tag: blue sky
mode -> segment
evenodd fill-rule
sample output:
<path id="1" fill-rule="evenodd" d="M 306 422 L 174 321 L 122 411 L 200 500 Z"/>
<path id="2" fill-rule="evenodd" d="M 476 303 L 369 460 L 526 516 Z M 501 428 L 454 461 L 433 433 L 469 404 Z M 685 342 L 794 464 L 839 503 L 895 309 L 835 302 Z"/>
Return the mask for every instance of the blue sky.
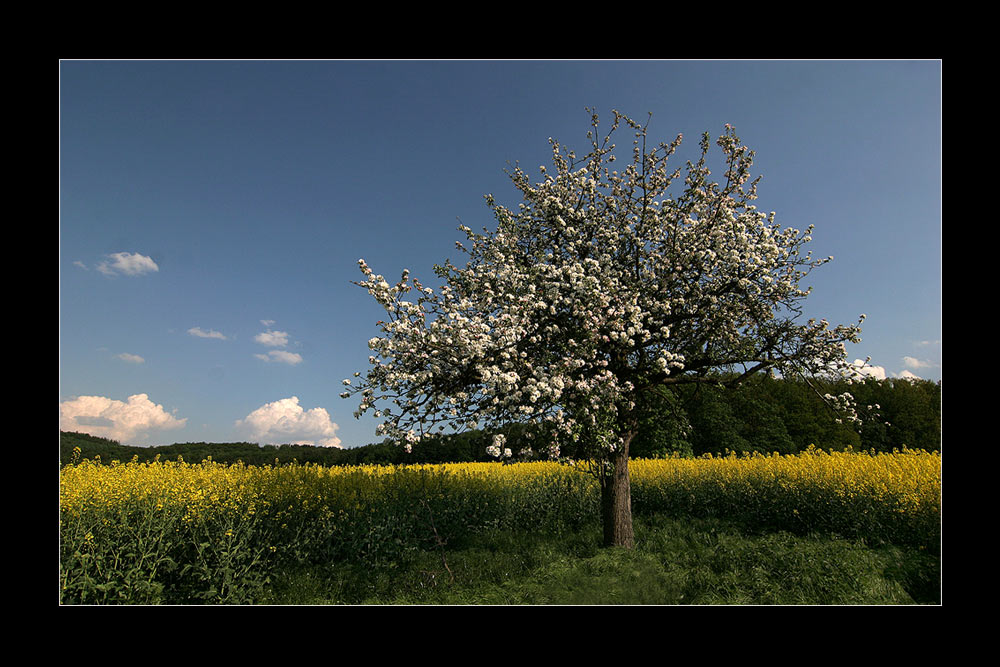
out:
<path id="1" fill-rule="evenodd" d="M 549 137 L 583 150 L 591 107 L 608 120 L 613 108 L 643 120 L 651 111 L 650 136 L 658 141 L 685 135 L 684 156 L 693 155 L 702 131 L 718 136 L 728 122 L 756 153 L 755 174 L 761 174 L 759 209 L 776 211 L 778 223 L 802 229 L 813 223 L 813 255 L 835 259 L 811 275 L 807 315 L 850 324 L 866 313 L 862 342 L 848 350 L 892 377 L 941 378 L 941 67 L 940 61 L 63 61 L 60 66 L 60 426 L 140 445 L 203 441 L 308 442 L 351 447 L 375 442 L 374 421 L 354 419 L 355 401 L 340 399 L 341 380 L 365 369 L 380 310 L 365 292 L 349 282 L 360 278 L 356 260 L 363 257 L 375 272 L 396 277 L 405 267 L 429 285 L 437 285 L 431 266 L 457 256 L 458 224 L 478 229 L 493 223 L 483 195 L 516 206 L 516 191 L 502 170 L 517 160 L 532 173 L 550 161 Z"/>

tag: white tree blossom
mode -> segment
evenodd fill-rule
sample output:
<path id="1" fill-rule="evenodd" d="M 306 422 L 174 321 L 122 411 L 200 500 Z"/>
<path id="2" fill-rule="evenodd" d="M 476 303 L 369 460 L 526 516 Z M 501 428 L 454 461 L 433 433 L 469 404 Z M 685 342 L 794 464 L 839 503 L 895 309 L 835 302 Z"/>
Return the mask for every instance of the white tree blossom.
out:
<path id="1" fill-rule="evenodd" d="M 370 367 L 341 396 L 361 396 L 357 414 L 378 411 L 380 433 L 409 443 L 444 427 L 493 429 L 516 421 L 540 426 L 551 440 L 541 447 L 558 455 L 568 448 L 599 463 L 606 504 L 606 541 L 631 544 L 631 524 L 609 537 L 607 524 L 628 511 L 627 450 L 637 427 L 641 397 L 658 386 L 718 380 L 718 371 L 734 372 L 735 382 L 762 370 L 809 376 L 847 370 L 845 343 L 859 341 L 860 324 L 832 326 L 825 320 L 800 322 L 801 303 L 810 293 L 798 286 L 802 278 L 833 257 L 815 259 L 804 250 L 813 230 L 779 226 L 775 214 L 756 210 L 758 179 L 750 180 L 753 155 L 728 125 L 715 143 L 722 151 L 725 170 L 720 181 L 711 181 L 708 160 L 711 143 L 707 133 L 700 139 L 701 159 L 680 169 L 668 164 L 683 139 L 647 147 L 646 127 L 616 111 L 609 132 L 598 134 L 598 116 L 593 113 L 589 151 L 582 157 L 551 139 L 553 168 L 542 167 L 536 180 L 516 165 L 508 173 L 523 198 L 514 209 L 485 196 L 497 224 L 479 234 L 462 225 L 465 241 L 456 244 L 468 260 L 434 267 L 443 286 L 432 290 L 405 271 L 394 284 L 359 259 L 363 286 L 386 311 L 380 334 L 369 341 Z M 612 139 L 623 125 L 632 131 L 631 160 L 619 170 Z M 501 440 L 490 447 L 499 456 L 510 455 Z M 850 407 L 849 399 L 829 397 L 843 407 Z"/>

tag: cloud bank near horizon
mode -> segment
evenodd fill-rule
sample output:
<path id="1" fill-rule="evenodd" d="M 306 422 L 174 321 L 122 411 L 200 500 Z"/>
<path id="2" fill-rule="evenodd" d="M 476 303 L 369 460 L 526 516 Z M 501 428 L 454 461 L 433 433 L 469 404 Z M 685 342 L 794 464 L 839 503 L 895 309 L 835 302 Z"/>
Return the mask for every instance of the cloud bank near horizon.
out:
<path id="1" fill-rule="evenodd" d="M 318 407 L 307 410 L 300 406 L 298 397 L 293 396 L 269 403 L 258 408 L 241 420 L 237 420 L 234 425 L 237 431 L 252 441 L 261 444 L 304 444 L 331 447 L 341 447 L 341 439 L 335 436 L 339 426 L 330 420 L 330 416 L 326 409 Z"/>
<path id="2" fill-rule="evenodd" d="M 186 425 L 187 418 L 177 418 L 165 410 L 162 405 L 156 404 L 149 399 L 148 394 L 130 395 L 126 401 L 122 401 L 100 396 L 80 396 L 60 403 L 60 430 L 83 432 L 94 436 L 112 439 L 124 444 L 146 441 L 152 431 L 180 429 Z"/>

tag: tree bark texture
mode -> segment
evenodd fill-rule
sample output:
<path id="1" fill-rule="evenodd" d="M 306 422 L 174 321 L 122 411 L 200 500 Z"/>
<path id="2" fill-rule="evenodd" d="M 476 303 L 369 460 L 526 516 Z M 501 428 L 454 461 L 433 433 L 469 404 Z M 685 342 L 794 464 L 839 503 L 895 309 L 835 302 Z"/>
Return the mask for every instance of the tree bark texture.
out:
<path id="1" fill-rule="evenodd" d="M 614 453 L 611 459 L 612 467 L 604 475 L 601 481 L 603 531 L 604 529 L 604 546 L 620 546 L 628 548 L 634 547 L 634 536 L 632 520 L 629 466 L 629 445 L 635 433 L 625 434 L 623 447 Z"/>

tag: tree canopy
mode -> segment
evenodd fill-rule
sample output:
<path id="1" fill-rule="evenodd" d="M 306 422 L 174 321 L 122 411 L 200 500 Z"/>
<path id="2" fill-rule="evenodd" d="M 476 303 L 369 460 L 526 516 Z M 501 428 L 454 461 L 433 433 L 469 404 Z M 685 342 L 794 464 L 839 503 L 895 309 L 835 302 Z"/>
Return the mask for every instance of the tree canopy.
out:
<path id="1" fill-rule="evenodd" d="M 497 224 L 478 233 L 463 225 L 465 265 L 447 262 L 434 268 L 443 285 L 435 290 L 404 272 L 393 285 L 359 259 L 364 279 L 359 282 L 387 312 L 378 336 L 370 340 L 369 370 L 345 381 L 344 396 L 361 395 L 357 416 L 370 410 L 382 421 L 379 433 L 412 442 L 447 427 L 491 429 L 513 423 L 531 424 L 540 438 L 538 448 L 553 457 L 571 456 L 593 462 L 605 495 L 605 542 L 628 545 L 632 542 L 628 482 L 628 448 L 657 393 L 687 383 L 719 383 L 723 373 L 734 386 L 761 370 L 801 377 L 850 371 L 844 343 L 859 341 L 860 324 L 832 326 L 825 320 L 800 322 L 809 290 L 798 287 L 802 277 L 833 258 L 814 258 L 805 249 L 812 231 L 779 226 L 774 215 L 756 209 L 758 178 L 750 179 L 754 154 L 727 125 L 715 143 L 722 151 L 723 178 L 714 182 L 709 165 L 710 135 L 700 137 L 701 158 L 676 169 L 671 161 L 683 138 L 649 146 L 646 126 L 616 111 L 607 133 L 600 132 L 598 115 L 592 112 L 588 151 L 580 156 L 551 138 L 553 168 L 540 167 L 538 181 L 517 165 L 507 172 L 523 200 L 513 209 L 485 196 Z M 614 136 L 623 127 L 631 131 L 630 159 L 619 169 Z M 493 450 L 502 457 L 511 453 L 498 435 Z M 850 396 L 826 397 L 850 409 Z"/>

